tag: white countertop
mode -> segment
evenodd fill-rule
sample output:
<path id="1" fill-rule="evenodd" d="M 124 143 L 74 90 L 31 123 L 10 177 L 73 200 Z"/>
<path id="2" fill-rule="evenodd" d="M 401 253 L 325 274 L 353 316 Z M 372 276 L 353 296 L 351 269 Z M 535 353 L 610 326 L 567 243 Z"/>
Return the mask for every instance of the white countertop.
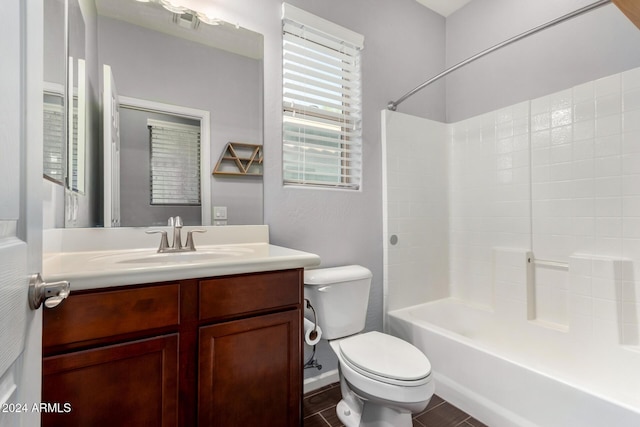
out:
<path id="1" fill-rule="evenodd" d="M 240 242 L 229 229 L 223 231 L 213 230 L 206 240 L 196 235 L 203 244 L 196 243 L 197 251 L 165 254 L 157 254 L 157 247 L 149 247 L 149 241 L 159 242 L 159 236 L 155 235 L 150 240 L 143 229 L 130 229 L 128 234 L 121 229 L 115 231 L 88 229 L 86 235 L 76 230 L 69 233 L 55 231 L 49 236 L 58 242 L 47 242 L 43 262 L 43 279 L 47 282 L 66 280 L 70 282 L 72 291 L 117 286 L 160 282 L 185 279 L 319 266 L 321 260 L 317 255 L 269 244 L 263 229 L 258 229 L 257 238 L 252 238 L 245 233 Z M 143 242 L 142 247 L 135 247 L 130 242 L 120 249 L 117 240 L 111 237 L 114 233 L 121 238 L 133 236 Z M 95 238 L 102 238 L 109 244 L 97 244 Z M 63 252 L 55 248 L 67 248 Z"/>

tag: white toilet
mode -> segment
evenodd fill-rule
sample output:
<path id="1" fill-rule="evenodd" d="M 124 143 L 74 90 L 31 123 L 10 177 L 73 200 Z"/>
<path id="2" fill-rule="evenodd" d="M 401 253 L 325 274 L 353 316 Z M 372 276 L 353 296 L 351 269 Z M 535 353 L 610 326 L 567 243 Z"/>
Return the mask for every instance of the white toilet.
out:
<path id="1" fill-rule="evenodd" d="M 316 312 L 318 324 L 323 332 L 322 338 L 328 340 L 339 360 L 339 370 L 342 398 L 336 409 L 338 417 L 346 427 L 366 426 L 371 427 L 412 427 L 412 415 L 425 409 L 434 392 L 430 362 L 422 352 L 409 343 L 398 338 L 378 332 L 359 333 L 364 329 L 365 324 L 372 273 L 364 267 L 353 265 L 305 271 L 304 293 Z"/>

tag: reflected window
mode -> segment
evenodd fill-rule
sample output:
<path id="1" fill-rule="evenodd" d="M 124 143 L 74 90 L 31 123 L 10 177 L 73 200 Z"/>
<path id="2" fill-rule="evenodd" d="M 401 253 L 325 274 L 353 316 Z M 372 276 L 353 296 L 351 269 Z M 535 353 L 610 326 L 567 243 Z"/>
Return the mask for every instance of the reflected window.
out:
<path id="1" fill-rule="evenodd" d="M 45 92 L 44 96 L 43 113 L 43 171 L 45 176 L 57 182 L 62 182 L 64 177 L 64 122 L 65 118 L 64 113 L 64 100 L 63 95 Z"/>
<path id="2" fill-rule="evenodd" d="M 154 120 L 148 120 L 151 152 L 150 167 L 151 205 L 200 205 L 201 201 L 200 184 L 200 127 Z"/>

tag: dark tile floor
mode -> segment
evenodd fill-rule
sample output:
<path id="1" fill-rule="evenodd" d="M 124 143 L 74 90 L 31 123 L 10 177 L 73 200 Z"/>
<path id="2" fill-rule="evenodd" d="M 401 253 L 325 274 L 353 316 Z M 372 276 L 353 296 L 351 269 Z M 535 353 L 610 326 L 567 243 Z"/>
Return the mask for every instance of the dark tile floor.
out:
<path id="1" fill-rule="evenodd" d="M 335 408 L 341 397 L 339 384 L 335 383 L 312 392 L 305 394 L 303 402 L 304 420 L 304 427 L 338 427 L 342 425 L 336 414 Z M 426 409 L 413 417 L 413 427 L 487 427 L 486 425 L 476 420 L 464 412 L 443 400 L 439 396 L 434 395 Z"/>

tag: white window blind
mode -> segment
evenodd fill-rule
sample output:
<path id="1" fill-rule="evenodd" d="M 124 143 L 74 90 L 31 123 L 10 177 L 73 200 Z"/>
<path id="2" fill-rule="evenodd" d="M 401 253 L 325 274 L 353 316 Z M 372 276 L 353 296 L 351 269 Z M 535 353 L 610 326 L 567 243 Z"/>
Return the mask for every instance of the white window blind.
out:
<path id="1" fill-rule="evenodd" d="M 362 166 L 360 52 L 363 46 L 363 36 L 285 3 L 283 7 L 283 176 L 285 184 L 316 185 L 360 189 Z"/>
<path id="2" fill-rule="evenodd" d="M 74 190 L 78 190 L 78 180 L 79 140 L 79 129 L 78 100 L 77 96 L 73 96 L 73 108 L 71 120 L 72 129 L 70 129 L 71 143 L 69 148 L 71 153 L 68 153 L 70 164 L 68 174 L 69 186 Z"/>
<path id="3" fill-rule="evenodd" d="M 150 153 L 151 205 L 200 205 L 201 201 L 200 184 L 200 127 L 148 119 L 148 124 L 151 148 Z"/>
<path id="4" fill-rule="evenodd" d="M 43 147 L 44 153 L 43 170 L 45 175 L 57 181 L 62 182 L 63 178 L 64 122 L 64 107 L 61 103 L 51 103 L 47 101 L 45 96 L 43 116 L 44 123 L 43 130 Z"/>

